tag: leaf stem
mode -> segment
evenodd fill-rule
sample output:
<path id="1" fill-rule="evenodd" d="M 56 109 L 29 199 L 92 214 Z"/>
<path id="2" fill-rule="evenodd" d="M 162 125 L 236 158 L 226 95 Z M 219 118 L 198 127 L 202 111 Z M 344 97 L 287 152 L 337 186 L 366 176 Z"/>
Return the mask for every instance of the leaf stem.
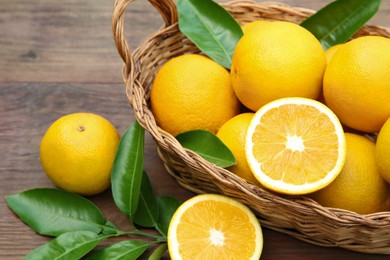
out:
<path id="1" fill-rule="evenodd" d="M 114 227 L 106 225 L 102 225 L 103 229 L 103 233 L 109 234 L 113 234 L 119 236 L 124 234 L 124 232 Z"/>
<path id="2" fill-rule="evenodd" d="M 156 225 L 155 228 L 162 236 L 165 240 L 166 239 L 166 235 L 165 235 L 163 230 L 161 229 L 159 225 Z"/>
<path id="3" fill-rule="evenodd" d="M 165 236 L 155 235 L 145 232 L 141 231 L 137 229 L 134 229 L 134 230 L 126 232 L 121 233 L 123 234 L 134 235 L 138 235 L 147 237 L 152 238 L 156 240 L 156 242 L 167 242 L 167 240 Z"/>

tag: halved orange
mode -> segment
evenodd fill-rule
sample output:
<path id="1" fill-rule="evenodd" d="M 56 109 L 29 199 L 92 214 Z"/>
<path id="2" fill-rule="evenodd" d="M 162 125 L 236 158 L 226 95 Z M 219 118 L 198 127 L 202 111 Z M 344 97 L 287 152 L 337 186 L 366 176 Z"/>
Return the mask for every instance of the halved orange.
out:
<path id="1" fill-rule="evenodd" d="M 278 99 L 265 105 L 256 112 L 247 130 L 245 151 L 248 163 L 254 175 L 264 187 L 277 192 L 288 194 L 307 194 L 323 188 L 335 179 L 341 171 L 345 162 L 346 152 L 344 131 L 340 122 L 337 117 L 330 109 L 320 102 L 305 98 L 294 97 Z"/>
<path id="2" fill-rule="evenodd" d="M 168 248 L 171 259 L 200 259 L 204 260 L 211 259 L 259 259 L 263 248 L 263 238 L 260 225 L 256 217 L 247 206 L 232 198 L 223 195 L 211 194 L 201 194 L 193 197 L 183 203 L 177 210 L 173 216 L 168 229 Z"/>

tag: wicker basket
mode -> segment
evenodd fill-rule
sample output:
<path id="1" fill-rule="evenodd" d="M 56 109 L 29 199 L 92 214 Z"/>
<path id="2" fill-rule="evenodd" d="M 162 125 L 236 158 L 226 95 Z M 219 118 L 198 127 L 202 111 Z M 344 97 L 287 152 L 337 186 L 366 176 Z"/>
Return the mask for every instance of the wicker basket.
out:
<path id="1" fill-rule="evenodd" d="M 158 153 L 170 175 L 174 177 L 181 186 L 196 193 L 220 193 L 234 198 L 248 205 L 257 216 L 262 226 L 272 229 L 313 244 L 330 247 L 339 247 L 360 252 L 390 254 L 390 212 L 384 212 L 366 215 L 360 215 L 356 213 L 339 209 L 325 208 L 307 197 L 299 196 L 287 196 L 271 193 L 247 182 L 228 171 L 210 163 L 194 153 L 182 147 L 174 137 L 158 127 L 149 106 L 149 98 L 150 90 L 154 77 L 161 66 L 171 58 L 186 53 L 199 53 L 200 51 L 179 31 L 177 23 L 178 19 L 176 7 L 173 0 L 149 0 L 154 7 L 161 15 L 165 23 L 159 30 L 145 39 L 135 51 L 131 53 L 128 47 L 124 33 L 125 13 L 127 5 L 133 0 L 116 0 L 113 16 L 113 29 L 114 37 L 118 51 L 124 61 L 123 77 L 129 102 L 134 110 L 136 118 L 146 131 L 150 133 L 157 144 Z M 221 4 L 241 23 L 244 23 L 259 19 L 276 20 L 284 20 L 299 23 L 315 11 L 302 8 L 297 8 L 278 3 L 258 3 L 244 0 Z M 390 30 L 382 27 L 365 25 L 355 36 L 370 35 L 381 35 L 390 38 Z"/>

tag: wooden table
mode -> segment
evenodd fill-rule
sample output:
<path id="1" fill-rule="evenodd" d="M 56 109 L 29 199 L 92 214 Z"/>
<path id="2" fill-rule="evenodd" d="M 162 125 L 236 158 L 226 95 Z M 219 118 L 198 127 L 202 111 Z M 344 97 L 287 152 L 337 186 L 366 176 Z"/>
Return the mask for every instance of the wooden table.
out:
<path id="1" fill-rule="evenodd" d="M 14 215 L 5 204 L 4 196 L 37 187 L 54 187 L 43 172 L 39 160 L 39 146 L 41 138 L 50 124 L 59 117 L 72 112 L 87 111 L 102 115 L 111 121 L 122 134 L 135 118 L 127 102 L 121 80 L 121 69 L 122 63 L 115 49 L 111 29 L 111 18 L 113 7 L 113 1 L 103 0 L 64 0 L 60 1 L 40 0 L 33 1 L 23 0 L 0 0 L 0 198 L 0 259 L 19 259 L 33 249 L 47 242 L 50 238 L 38 235 Z M 265 242 L 262 259 L 381 259 L 385 256 L 362 254 L 337 248 L 326 248 L 315 246 L 267 229 L 263 229 Z M 160 195 L 170 195 L 184 200 L 194 195 L 177 184 L 165 171 L 156 153 L 156 147 L 150 136 L 146 135 L 145 167 L 151 179 L 156 193 Z M 147 1 L 135 1 L 129 9 L 127 19 L 130 46 L 134 48 L 146 36 L 159 28 L 163 21 Z M 117 210 L 113 202 L 110 191 L 89 198 L 100 207 L 108 219 L 114 221 L 117 225 L 125 229 L 129 226 L 126 218 Z M 379 13 L 369 22 L 390 27 L 390 0 L 383 0 Z M 284 0 L 280 2 L 313 9 L 317 9 L 332 1 L 328 0 L 306 0 L 302 1 Z"/>

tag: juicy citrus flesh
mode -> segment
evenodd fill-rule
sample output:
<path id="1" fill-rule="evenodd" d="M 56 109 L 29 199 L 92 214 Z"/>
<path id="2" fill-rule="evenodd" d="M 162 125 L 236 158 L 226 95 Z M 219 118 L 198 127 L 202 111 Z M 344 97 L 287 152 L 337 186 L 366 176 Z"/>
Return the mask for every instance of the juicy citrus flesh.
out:
<path id="1" fill-rule="evenodd" d="M 65 190 L 83 195 L 92 195 L 97 194 L 107 189 L 110 185 L 110 181 L 111 171 L 120 137 L 115 127 L 106 119 L 98 115 L 90 113 L 75 113 L 60 117 L 49 127 L 42 139 L 40 147 L 40 158 L 43 169 L 51 181 L 57 186 Z"/>
<path id="2" fill-rule="evenodd" d="M 171 259 L 259 259 L 262 251 L 263 243 L 262 231 L 259 222 L 251 211 L 243 204 L 231 198 L 222 195 L 212 194 L 198 195 L 184 202 L 175 213 L 171 221 L 168 232 L 168 246 Z"/>
<path id="3" fill-rule="evenodd" d="M 310 195 L 314 199 L 323 206 L 327 207 L 338 208 L 353 211 L 360 214 L 367 214 L 390 210 L 390 185 L 381 177 L 376 168 L 375 157 L 375 143 L 367 137 L 352 133 L 345 133 L 347 154 L 344 166 L 337 178 L 324 188 Z"/>
<path id="4" fill-rule="evenodd" d="M 258 110 L 248 128 L 246 138 L 246 156 L 253 173 L 262 185 L 274 191 L 290 194 L 306 194 L 322 188 L 335 179 L 341 170 L 345 160 L 345 139 L 342 126 L 332 111 L 320 102 L 314 100 L 302 98 L 284 98 L 269 103 Z"/>
<path id="5" fill-rule="evenodd" d="M 211 59 L 201 55 L 195 54 L 185 54 L 174 58 L 165 63 L 158 72 L 152 86 L 151 93 L 151 108 L 158 124 L 161 128 L 175 136 L 180 133 L 191 130 L 198 129 L 209 130 L 215 134 L 222 124 L 232 117 L 239 113 L 240 108 L 240 104 L 232 88 L 230 74 L 226 69 Z"/>
<path id="6" fill-rule="evenodd" d="M 221 126 L 217 133 L 217 137 L 230 149 L 234 156 L 236 160 L 236 164 L 226 169 L 232 172 L 244 179 L 248 180 L 255 184 L 259 184 L 257 180 L 254 176 L 247 162 L 245 154 L 245 137 L 246 131 L 255 113 L 242 113 L 230 119 Z"/>

